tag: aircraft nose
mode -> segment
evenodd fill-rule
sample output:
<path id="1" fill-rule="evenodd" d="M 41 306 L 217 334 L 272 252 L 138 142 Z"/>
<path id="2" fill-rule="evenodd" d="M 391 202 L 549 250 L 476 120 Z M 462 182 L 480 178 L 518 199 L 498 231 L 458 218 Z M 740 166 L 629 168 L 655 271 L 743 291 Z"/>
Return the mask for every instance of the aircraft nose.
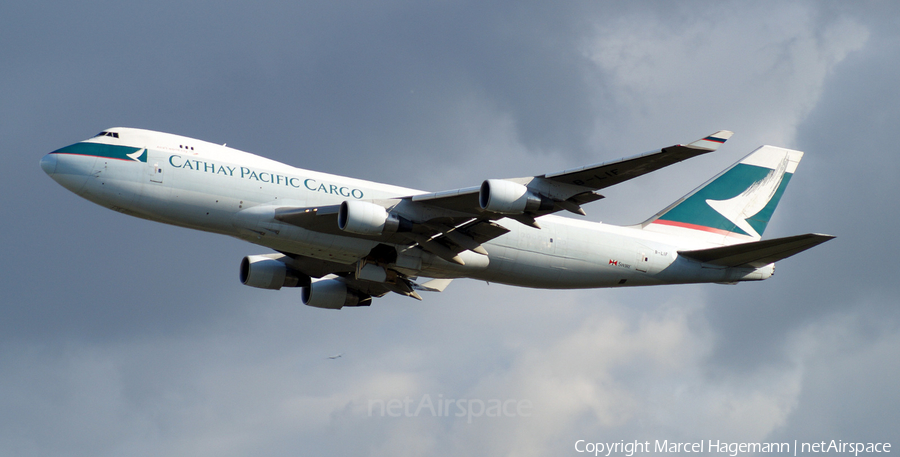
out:
<path id="1" fill-rule="evenodd" d="M 56 172 L 57 164 L 57 154 L 50 153 L 44 156 L 40 161 L 40 165 L 44 172 L 52 176 Z"/>

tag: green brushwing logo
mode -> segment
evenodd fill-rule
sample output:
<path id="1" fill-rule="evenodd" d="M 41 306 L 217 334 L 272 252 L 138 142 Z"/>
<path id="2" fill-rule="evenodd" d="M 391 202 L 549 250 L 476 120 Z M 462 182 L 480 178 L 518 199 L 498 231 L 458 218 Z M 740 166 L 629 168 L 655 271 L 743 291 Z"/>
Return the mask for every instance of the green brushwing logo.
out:
<path id="1" fill-rule="evenodd" d="M 730 232 L 755 237 L 761 236 L 767 225 L 792 175 L 786 172 L 789 158 L 785 157 L 776 169 L 740 163 L 733 167 L 661 216 L 660 220 L 669 221 Z"/>
<path id="2" fill-rule="evenodd" d="M 726 200 L 719 200 L 707 199 L 706 203 L 712 208 L 744 232 L 757 238 L 761 236 L 771 214 L 762 219 L 757 215 L 769 205 L 784 180 L 789 159 L 786 155 L 776 169 L 771 170 L 763 179 L 757 181 L 737 196 Z M 757 226 L 752 225 L 751 221 L 757 222 Z"/>

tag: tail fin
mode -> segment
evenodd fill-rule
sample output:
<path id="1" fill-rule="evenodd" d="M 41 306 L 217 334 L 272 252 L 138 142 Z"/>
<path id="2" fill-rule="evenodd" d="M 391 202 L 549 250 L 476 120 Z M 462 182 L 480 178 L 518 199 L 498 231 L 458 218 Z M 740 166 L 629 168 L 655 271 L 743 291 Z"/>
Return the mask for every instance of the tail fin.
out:
<path id="1" fill-rule="evenodd" d="M 763 233 L 779 201 L 803 154 L 803 152 L 771 146 L 762 146 L 703 185 L 658 213 L 640 225 L 646 230 L 704 239 L 709 242 L 726 245 L 760 240 Z"/>

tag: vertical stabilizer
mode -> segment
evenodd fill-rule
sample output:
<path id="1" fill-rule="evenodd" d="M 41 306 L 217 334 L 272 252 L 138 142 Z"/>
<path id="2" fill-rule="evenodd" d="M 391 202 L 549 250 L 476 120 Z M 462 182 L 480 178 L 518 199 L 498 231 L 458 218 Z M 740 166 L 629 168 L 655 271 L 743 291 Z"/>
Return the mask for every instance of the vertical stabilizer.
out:
<path id="1" fill-rule="evenodd" d="M 646 230 L 702 239 L 709 242 L 725 245 L 760 240 L 763 233 L 779 201 L 803 154 L 803 152 L 771 146 L 762 146 L 703 185 L 669 206 L 641 225 Z"/>

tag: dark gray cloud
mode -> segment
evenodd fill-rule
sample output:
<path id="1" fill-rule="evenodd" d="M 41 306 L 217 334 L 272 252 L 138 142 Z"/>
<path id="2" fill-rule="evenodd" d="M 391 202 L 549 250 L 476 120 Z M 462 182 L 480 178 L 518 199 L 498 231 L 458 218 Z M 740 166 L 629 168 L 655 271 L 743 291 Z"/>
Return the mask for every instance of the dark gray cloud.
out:
<path id="1" fill-rule="evenodd" d="M 467 455 L 475 454 L 560 455 L 578 439 L 898 440 L 895 428 L 898 322 L 894 235 L 898 158 L 889 132 L 898 115 L 893 77 L 898 54 L 897 7 L 887 2 L 852 8 L 840 3 L 629 3 L 515 4 L 380 2 L 376 4 L 255 4 L 208 2 L 150 4 L 19 2 L 0 9 L 0 83 L 0 126 L 8 164 L 0 188 L 5 268 L 0 278 L 0 449 L 14 455 L 243 455 L 252 454 Z M 630 224 L 645 218 L 764 142 L 796 148 L 807 152 L 766 236 L 818 231 L 839 235 L 837 240 L 779 264 L 775 278 L 758 284 L 582 291 L 533 291 L 461 280 L 421 303 L 399 297 L 382 298 L 370 309 L 329 312 L 303 307 L 297 293 L 252 291 L 235 280 L 240 257 L 265 250 L 231 239 L 148 223 L 102 209 L 66 192 L 45 176 L 36 163 L 43 154 L 114 125 L 150 128 L 220 142 L 302 167 L 433 190 L 470 185 L 484 178 L 529 175 L 611 159 L 698 137 L 724 127 L 738 133 L 721 151 L 615 188 L 588 209 L 591 219 Z M 369 417 L 370 401 L 424 397 L 461 399 L 527 399 L 535 405 L 530 417 L 459 419 L 455 417 Z"/>
<path id="2" fill-rule="evenodd" d="M 754 293 L 733 300 L 725 290 L 716 299 L 729 303 L 728 308 L 713 311 L 723 332 L 744 337 L 727 339 L 721 347 L 723 357 L 744 366 L 769 358 L 782 347 L 793 330 L 834 313 L 855 312 L 867 320 L 897 322 L 897 315 L 889 298 L 896 292 L 892 268 L 866 268 L 850 259 L 888 259 L 897 256 L 898 245 L 888 227 L 894 222 L 898 201 L 884 196 L 897 195 L 897 181 L 891 177 L 900 166 L 887 131 L 891 120 L 900 117 L 896 103 L 884 103 L 883 98 L 893 85 L 885 56 L 897 55 L 900 50 L 896 41 L 881 38 L 887 31 L 875 21 L 871 30 L 876 37 L 863 49 L 847 57 L 828 77 L 828 88 L 808 117 L 798 126 L 797 143 L 807 153 L 778 218 L 778 229 L 785 233 L 824 231 L 839 236 L 827 248 L 810 252 L 803 257 L 785 261 L 777 272 L 779 278 L 788 277 L 771 285 L 773 292 L 785 297 L 787 301 L 761 302 Z M 800 263 L 815 265 L 815 269 L 793 267 Z M 770 331 L 759 332 L 760 327 Z"/>

